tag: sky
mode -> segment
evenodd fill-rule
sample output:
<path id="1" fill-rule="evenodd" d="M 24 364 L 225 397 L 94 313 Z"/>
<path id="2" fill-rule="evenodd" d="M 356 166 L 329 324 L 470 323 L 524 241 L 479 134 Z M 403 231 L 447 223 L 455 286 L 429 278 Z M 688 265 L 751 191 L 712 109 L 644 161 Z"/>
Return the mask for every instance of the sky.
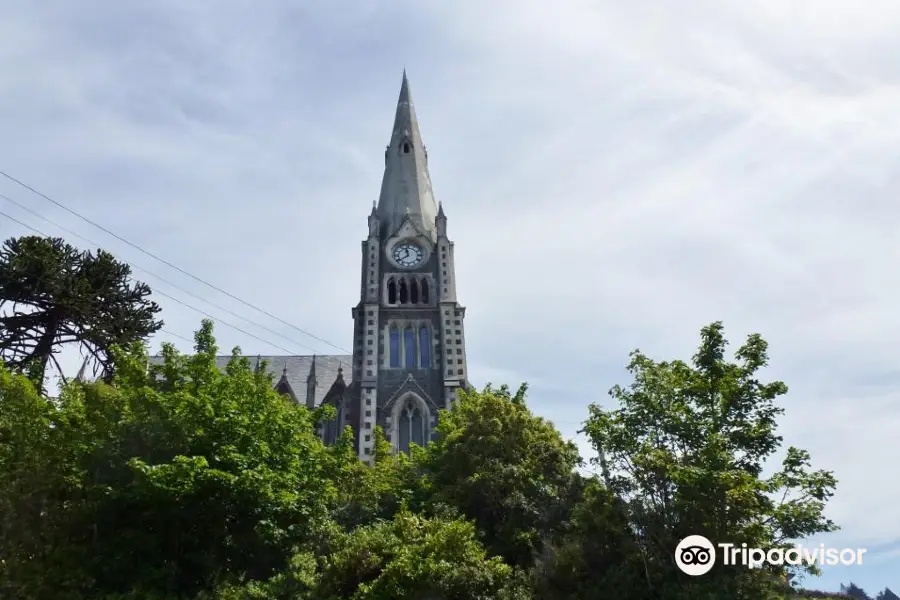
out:
<path id="1" fill-rule="evenodd" d="M 733 348 L 755 331 L 770 343 L 769 377 L 789 384 L 781 433 L 787 443 L 810 450 L 814 467 L 834 470 L 840 484 L 826 511 L 843 529 L 810 543 L 868 549 L 863 566 L 830 569 L 806 585 L 828 590 L 852 579 L 872 594 L 890 584 L 900 589 L 900 512 L 897 508 L 900 412 L 900 320 L 898 316 L 900 193 L 900 3 L 883 1 L 787 0 L 558 1 L 528 0 L 257 2 L 238 0 L 5 2 L 0 28 L 0 169 L 178 267 L 281 319 L 275 320 L 174 270 L 6 179 L 0 193 L 88 239 L 89 245 L 2 198 L 0 212 L 83 247 L 99 245 L 143 270 L 135 274 L 156 289 L 242 328 L 256 338 L 219 324 L 216 335 L 225 351 L 238 344 L 246 354 L 332 354 L 352 344 L 351 308 L 359 299 L 360 242 L 367 236 L 366 218 L 378 191 L 403 67 L 408 71 L 437 199 L 443 203 L 456 249 L 458 295 L 466 310 L 470 378 L 476 385 L 529 382 L 531 407 L 574 439 L 592 401 L 610 407 L 607 390 L 630 381 L 624 367 L 635 347 L 656 359 L 691 358 L 704 325 L 721 319 Z M 203 315 L 165 297 L 157 297 L 166 325 L 153 344 L 168 340 L 185 350 Z M 2 238 L 30 232 L 0 216 Z M 185 293 L 183 289 L 253 321 L 250 325 Z"/>

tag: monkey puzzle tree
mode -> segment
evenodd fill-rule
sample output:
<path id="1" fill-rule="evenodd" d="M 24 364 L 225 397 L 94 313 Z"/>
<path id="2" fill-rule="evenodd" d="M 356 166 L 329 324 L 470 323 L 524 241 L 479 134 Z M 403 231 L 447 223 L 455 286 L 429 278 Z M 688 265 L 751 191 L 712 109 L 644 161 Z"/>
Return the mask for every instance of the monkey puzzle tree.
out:
<path id="1" fill-rule="evenodd" d="M 109 350 L 114 345 L 127 346 L 152 334 L 163 325 L 153 318 L 161 309 L 147 298 L 151 292 L 147 284 L 131 281 L 131 268 L 103 250 L 95 252 L 81 251 L 59 238 L 25 236 L 7 240 L 0 249 L 0 356 L 11 369 L 29 373 L 34 381 L 43 382 L 48 362 L 56 362 L 55 355 L 62 345 L 76 341 L 107 373 L 111 368 Z"/>
<path id="2" fill-rule="evenodd" d="M 876 595 L 875 600 L 900 600 L 900 597 L 888 588 L 886 588 L 880 592 Z"/>
<path id="3" fill-rule="evenodd" d="M 871 600 L 871 597 L 860 587 L 851 581 L 848 585 L 841 584 L 840 588 L 840 592 L 850 598 L 857 600 Z"/>

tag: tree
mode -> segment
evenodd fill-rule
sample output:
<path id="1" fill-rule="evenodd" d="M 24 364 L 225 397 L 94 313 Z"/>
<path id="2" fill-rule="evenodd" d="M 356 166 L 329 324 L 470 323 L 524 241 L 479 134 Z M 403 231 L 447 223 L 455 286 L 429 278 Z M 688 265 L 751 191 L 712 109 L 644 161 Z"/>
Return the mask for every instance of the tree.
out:
<path id="1" fill-rule="evenodd" d="M 621 503 L 597 480 L 592 478 L 585 481 L 585 489 L 574 506 L 568 527 L 563 536 L 552 545 L 548 545 L 532 573 L 532 580 L 535 600 L 605 600 L 612 597 L 622 600 L 632 600 L 649 597 L 642 584 L 643 572 L 635 542 L 632 538 L 626 512 L 622 510 Z"/>
<path id="2" fill-rule="evenodd" d="M 672 552 L 683 537 L 695 534 L 717 541 L 766 548 L 781 547 L 816 533 L 834 531 L 836 526 L 822 515 L 825 503 L 832 495 L 837 481 L 829 471 L 809 471 L 809 453 L 793 447 L 787 448 L 780 470 L 768 478 L 762 475 L 765 462 L 781 445 L 782 438 L 776 434 L 776 419 L 783 411 L 774 401 L 788 391 L 782 382 L 761 383 L 757 372 L 767 364 L 767 343 L 758 335 L 751 335 L 735 355 L 736 363 L 725 360 L 726 343 L 721 323 L 716 322 L 702 329 L 700 347 L 691 364 L 680 361 L 656 362 L 638 351 L 632 352 L 629 370 L 635 381 L 627 388 L 616 386 L 609 393 L 620 405 L 610 411 L 593 404 L 584 430 L 608 470 L 610 490 L 625 502 L 647 574 L 647 586 L 659 590 L 665 585 L 667 597 L 677 597 L 676 582 L 688 585 L 675 569 Z M 759 570 L 717 568 L 702 578 L 705 589 L 740 597 L 766 581 Z M 687 596 L 703 597 L 702 589 L 695 582 Z"/>
<path id="3" fill-rule="evenodd" d="M 454 507 L 478 526 L 488 550 L 505 558 L 513 566 L 528 568 L 541 551 L 545 541 L 551 538 L 564 526 L 571 508 L 574 487 L 578 481 L 573 470 L 580 460 L 574 443 L 564 441 L 552 424 L 531 414 L 525 403 L 526 386 L 522 385 L 514 396 L 506 386 L 494 391 L 489 384 L 482 392 L 470 391 L 462 393 L 453 410 L 441 412 L 436 438 L 416 459 L 423 472 L 430 504 Z"/>
<path id="4" fill-rule="evenodd" d="M 875 599 L 876 600 L 900 600 L 900 598 L 893 591 L 886 587 L 883 591 L 879 592 Z"/>
<path id="5" fill-rule="evenodd" d="M 224 586 L 215 596 L 216 600 L 486 600 L 531 600 L 525 578 L 498 558 L 488 556 L 479 542 L 472 524 L 458 519 L 439 517 L 428 518 L 403 509 L 391 519 L 378 521 L 347 532 L 335 527 L 324 537 L 317 551 L 297 554 L 291 562 L 290 567 L 267 582 Z"/>
<path id="6" fill-rule="evenodd" d="M 42 557 L 61 536 L 57 534 L 60 516 L 57 511 L 46 511 L 52 505 L 55 491 L 66 476 L 68 465 L 59 461 L 53 424 L 55 413 L 54 406 L 36 392 L 31 382 L 22 375 L 13 375 L 0 364 L 0 451 L 0 558 L 0 598 L 34 598 L 49 597 L 49 589 L 42 585 Z"/>
<path id="7" fill-rule="evenodd" d="M 847 585 L 841 585 L 840 588 L 841 593 L 857 600 L 871 600 L 871 597 L 861 588 L 852 582 Z"/>
<path id="8" fill-rule="evenodd" d="M 350 529 L 379 520 L 392 519 L 404 504 L 420 505 L 422 493 L 422 482 L 414 464 L 405 453 L 394 454 L 380 427 L 374 429 L 374 443 L 373 462 L 371 467 L 359 460 L 352 431 L 348 426 L 335 445 L 328 448 L 331 459 L 329 476 L 339 493 L 332 514 L 333 519 L 344 528 Z"/>
<path id="9" fill-rule="evenodd" d="M 170 346 L 163 347 L 164 365 L 148 370 L 146 357 L 139 344 L 127 353 L 113 349 L 117 372 L 111 384 L 74 382 L 64 386 L 58 402 L 48 404 L 22 377 L 0 372 L 0 512 L 0 597 L 62 600 L 103 597 L 134 592 L 136 598 L 188 598 L 228 581 L 266 581 L 287 567 L 291 555 L 318 542 L 337 495 L 327 473 L 327 450 L 316 437 L 311 413 L 274 392 L 272 379 L 235 356 L 223 373 L 216 366 L 212 325 L 207 321 L 196 337 L 196 354 L 181 356 Z"/>
<path id="10" fill-rule="evenodd" d="M 457 600 L 688 600 L 769 600 L 785 596 L 762 570 L 716 568 L 704 577 L 686 578 L 674 568 L 673 550 L 682 536 L 699 533 L 712 539 L 768 548 L 834 527 L 821 512 L 836 483 L 829 472 L 810 472 L 807 453 L 790 447 L 778 472 L 764 478 L 761 465 L 779 448 L 774 400 L 787 390 L 782 382 L 761 383 L 758 372 L 766 363 L 765 342 L 753 335 L 729 363 L 719 323 L 705 328 L 694 362 L 657 363 L 636 352 L 632 356 L 633 385 L 611 391 L 621 406 L 607 412 L 593 405 L 584 430 L 605 460 L 604 478 L 578 474 L 578 452 L 550 423 L 531 414 L 525 403 L 525 385 L 513 394 L 505 387 L 462 394 L 453 411 L 442 413 L 435 442 L 406 455 L 394 455 L 379 428 L 371 468 L 358 459 L 350 432 L 327 448 L 315 432 L 331 406 L 310 411 L 273 391 L 273 379 L 237 355 L 221 370 L 210 322 L 203 322 L 190 357 L 163 345 L 163 364 L 150 367 L 142 343 L 108 349 L 115 373 L 109 381 L 67 383 L 54 403 L 47 400 L 26 376 L 0 368 L 0 597 L 39 600 Z"/>
<path id="11" fill-rule="evenodd" d="M 145 284 L 131 281 L 131 268 L 103 250 L 98 250 L 96 254 L 79 250 L 60 239 L 27 236 L 8 239 L 0 249 L 0 312 L 0 356 L 14 370 L 30 373 L 35 381 L 43 382 L 48 362 L 55 361 L 54 355 L 62 345 L 77 341 L 95 361 L 107 372 L 111 369 L 110 350 L 114 345 L 129 346 L 133 341 L 144 340 L 162 326 L 162 322 L 153 319 L 161 309 L 148 299 L 151 290 Z"/>
<path id="12" fill-rule="evenodd" d="M 344 599 L 353 600 L 378 600 L 384 598 L 417 600 L 526 599 L 524 580 L 498 557 L 488 557 L 476 538 L 476 531 L 472 524 L 456 519 L 426 518 L 402 510 L 393 520 L 378 522 L 338 536 L 329 546 L 325 563 L 311 599 L 320 600 Z"/>

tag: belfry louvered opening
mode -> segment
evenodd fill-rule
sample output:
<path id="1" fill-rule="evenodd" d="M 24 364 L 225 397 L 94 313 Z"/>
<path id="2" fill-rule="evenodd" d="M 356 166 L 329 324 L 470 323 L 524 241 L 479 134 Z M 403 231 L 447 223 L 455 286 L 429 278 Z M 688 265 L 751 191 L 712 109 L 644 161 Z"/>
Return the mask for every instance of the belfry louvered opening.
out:
<path id="1" fill-rule="evenodd" d="M 426 305 L 430 304 L 430 288 L 428 278 L 423 276 L 407 275 L 402 276 L 392 276 L 388 278 L 386 288 L 386 304 L 391 305 Z"/>

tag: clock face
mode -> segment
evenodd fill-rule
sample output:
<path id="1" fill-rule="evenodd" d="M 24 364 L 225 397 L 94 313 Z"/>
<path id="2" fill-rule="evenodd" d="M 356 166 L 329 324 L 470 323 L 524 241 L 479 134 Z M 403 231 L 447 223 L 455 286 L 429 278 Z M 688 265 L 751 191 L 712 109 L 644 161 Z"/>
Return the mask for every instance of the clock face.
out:
<path id="1" fill-rule="evenodd" d="M 418 246 L 410 242 L 402 242 L 393 247 L 392 256 L 395 262 L 402 267 L 409 268 L 416 266 L 422 261 L 424 254 L 422 249 Z"/>

